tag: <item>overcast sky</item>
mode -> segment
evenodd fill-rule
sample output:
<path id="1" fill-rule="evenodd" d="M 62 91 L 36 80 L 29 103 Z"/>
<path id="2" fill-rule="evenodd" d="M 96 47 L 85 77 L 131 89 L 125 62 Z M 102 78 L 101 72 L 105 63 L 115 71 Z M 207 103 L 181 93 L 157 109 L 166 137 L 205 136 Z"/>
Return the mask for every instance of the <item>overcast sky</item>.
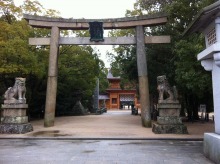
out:
<path id="1" fill-rule="evenodd" d="M 74 18 L 111 18 L 124 17 L 126 9 L 133 9 L 133 4 L 137 1 L 135 0 L 38 0 L 43 6 L 45 8 L 50 9 L 54 9 L 60 11 L 62 17 L 67 18 L 73 17 Z M 17 4 L 23 4 L 21 3 L 25 0 L 15 0 L 13 1 Z"/>
<path id="2" fill-rule="evenodd" d="M 80 18 L 84 18 L 89 19 L 89 18 L 93 19 L 104 18 L 113 18 L 124 17 L 127 9 L 132 11 L 133 7 L 133 4 L 137 1 L 135 0 L 38 0 L 43 6 L 44 8 L 49 9 L 54 9 L 60 12 L 60 16 L 64 18 L 76 18 L 74 19 Z M 112 47 L 113 46 L 96 46 L 100 51 L 102 55 L 101 59 L 105 61 L 107 67 L 109 67 L 109 63 L 106 60 L 106 55 L 105 55 L 107 50 L 111 51 Z M 23 4 L 21 3 L 25 0 L 14 0 L 15 4 L 18 5 Z"/>

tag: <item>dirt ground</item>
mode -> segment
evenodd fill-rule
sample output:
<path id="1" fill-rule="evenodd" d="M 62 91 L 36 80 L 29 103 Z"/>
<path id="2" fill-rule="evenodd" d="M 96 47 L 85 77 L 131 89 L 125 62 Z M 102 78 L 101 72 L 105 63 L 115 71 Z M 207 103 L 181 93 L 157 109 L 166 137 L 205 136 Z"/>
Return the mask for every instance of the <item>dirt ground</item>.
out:
<path id="1" fill-rule="evenodd" d="M 196 121 L 198 122 L 183 122 L 187 127 L 189 134 L 155 134 L 152 132 L 152 128 L 146 128 L 141 125 L 141 119 L 140 115 L 131 115 L 131 110 L 111 110 L 101 115 L 72 116 L 60 117 L 55 117 L 55 126 L 47 128 L 43 127 L 44 121 L 40 120 L 31 121 L 34 131 L 24 134 L 0 134 L 0 138 L 49 138 L 53 137 L 58 138 L 64 138 L 87 139 L 85 138 L 94 139 L 99 138 L 108 139 L 203 139 L 204 133 L 214 132 L 214 124 L 212 120 L 208 122 Z"/>

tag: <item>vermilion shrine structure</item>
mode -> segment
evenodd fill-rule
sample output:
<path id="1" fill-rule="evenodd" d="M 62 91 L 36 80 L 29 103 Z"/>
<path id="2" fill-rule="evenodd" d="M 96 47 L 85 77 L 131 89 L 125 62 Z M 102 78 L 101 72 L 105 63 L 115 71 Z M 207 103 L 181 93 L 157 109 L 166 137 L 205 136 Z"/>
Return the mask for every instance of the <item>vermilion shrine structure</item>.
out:
<path id="1" fill-rule="evenodd" d="M 146 127 L 151 127 L 150 103 L 149 98 L 149 93 L 148 78 L 146 56 L 145 44 L 166 43 L 170 43 L 170 36 L 145 36 L 144 31 L 145 33 L 144 27 L 156 26 L 165 24 L 167 21 L 166 15 L 162 14 L 156 14 L 158 15 L 144 16 L 132 17 L 109 19 L 73 19 L 53 18 L 30 15 L 24 15 L 24 19 L 28 21 L 29 25 L 36 28 L 46 28 L 51 29 L 51 38 L 29 38 L 29 45 L 50 45 L 49 65 L 47 87 L 46 102 L 44 124 L 45 127 L 49 127 L 54 126 L 56 99 L 57 86 L 58 66 L 59 46 L 62 45 L 136 45 L 137 60 L 139 81 L 139 89 L 141 109 L 141 113 L 142 125 Z M 90 26 L 88 25 L 92 22 L 102 22 L 104 30 L 113 29 L 125 29 L 134 28 L 136 32 L 135 37 L 105 37 L 103 41 L 99 42 L 93 41 L 88 37 L 60 37 L 60 30 L 89 30 Z"/>
<path id="2" fill-rule="evenodd" d="M 125 107 L 125 105 L 129 107 L 130 110 L 132 106 L 132 105 L 137 108 L 140 108 L 140 104 L 138 100 L 138 95 L 137 95 L 135 86 L 130 84 L 124 84 L 128 86 L 121 88 L 120 84 L 121 78 L 119 77 L 114 77 L 111 72 L 111 70 L 109 70 L 107 77 L 107 78 L 109 82 L 109 86 L 106 90 L 107 94 L 101 95 L 99 95 L 99 106 L 100 108 L 105 107 L 108 109 L 121 109 Z"/>

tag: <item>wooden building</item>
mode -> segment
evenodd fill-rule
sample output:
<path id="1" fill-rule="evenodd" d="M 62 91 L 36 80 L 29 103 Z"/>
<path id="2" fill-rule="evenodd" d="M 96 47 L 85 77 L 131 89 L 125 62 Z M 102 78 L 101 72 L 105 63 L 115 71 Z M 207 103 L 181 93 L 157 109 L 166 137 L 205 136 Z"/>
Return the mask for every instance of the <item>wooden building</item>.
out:
<path id="1" fill-rule="evenodd" d="M 105 106 L 108 109 L 121 109 L 125 107 L 125 105 L 128 109 L 128 106 L 131 110 L 131 106 L 135 106 L 136 108 L 140 108 L 140 104 L 138 100 L 135 87 L 127 89 L 121 89 L 120 84 L 121 78 L 119 77 L 113 77 L 113 76 L 110 69 L 107 76 L 107 78 L 109 82 L 109 88 L 106 89 L 106 93 L 108 94 L 103 95 L 99 95 L 99 106 L 100 108 Z"/>

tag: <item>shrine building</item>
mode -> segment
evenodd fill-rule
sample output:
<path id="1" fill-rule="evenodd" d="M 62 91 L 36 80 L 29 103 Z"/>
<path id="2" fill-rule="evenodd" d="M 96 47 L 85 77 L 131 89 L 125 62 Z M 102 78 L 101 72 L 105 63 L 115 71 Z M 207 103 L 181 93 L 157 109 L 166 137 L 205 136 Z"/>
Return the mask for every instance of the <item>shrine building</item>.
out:
<path id="1" fill-rule="evenodd" d="M 124 109 L 125 107 L 131 109 L 132 105 L 133 106 L 136 108 L 140 108 L 140 103 L 137 97 L 136 90 L 136 88 L 135 87 L 131 87 L 131 85 L 128 86 L 130 87 L 126 87 L 122 89 L 120 85 L 121 78 L 119 77 L 114 77 L 112 74 L 110 69 L 107 76 L 107 78 L 109 82 L 109 86 L 106 90 L 106 94 L 100 94 L 99 97 L 99 108 L 105 107 L 108 109 Z"/>

